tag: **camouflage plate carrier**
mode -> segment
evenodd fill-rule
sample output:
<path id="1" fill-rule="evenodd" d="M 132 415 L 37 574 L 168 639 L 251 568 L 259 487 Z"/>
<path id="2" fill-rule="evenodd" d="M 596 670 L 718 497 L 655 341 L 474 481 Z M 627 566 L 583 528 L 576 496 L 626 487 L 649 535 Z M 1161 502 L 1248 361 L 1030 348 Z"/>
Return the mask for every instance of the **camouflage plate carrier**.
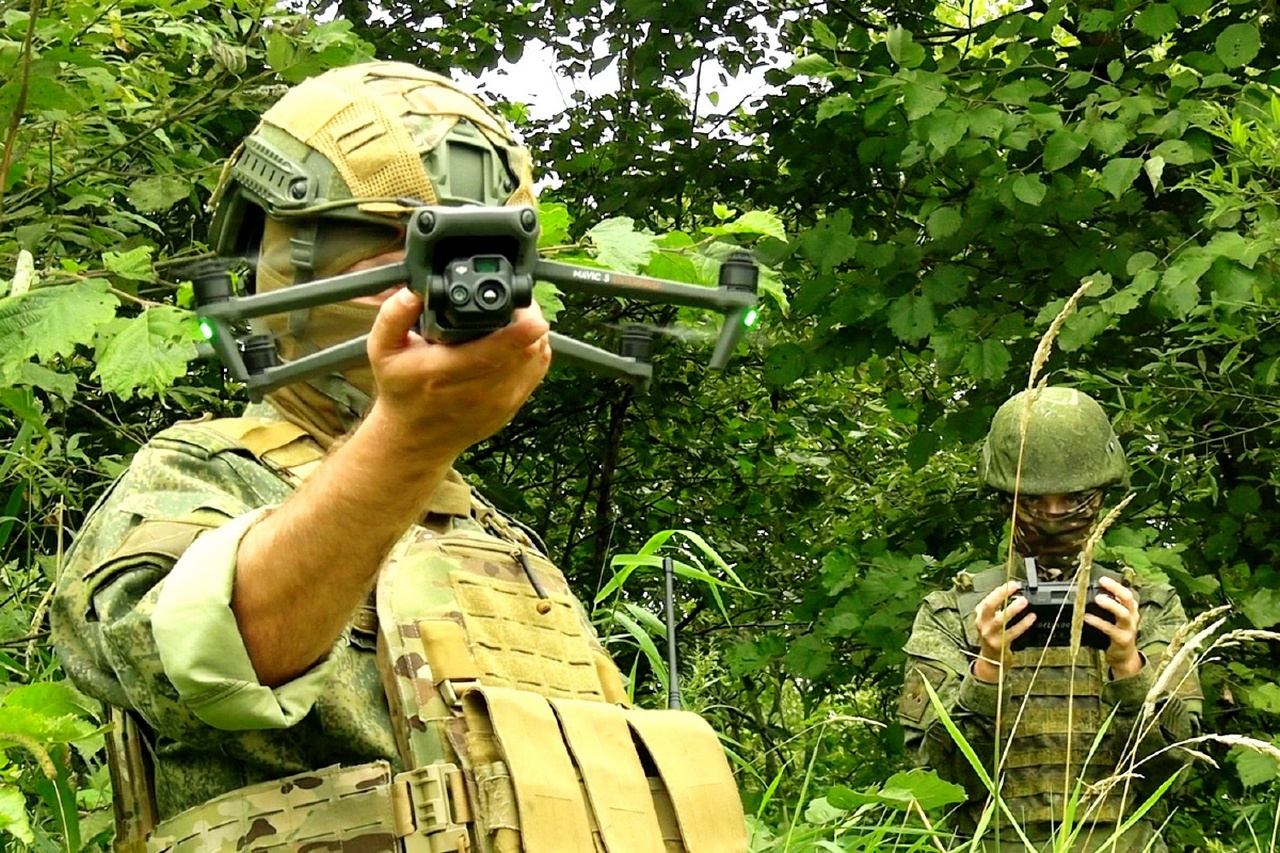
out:
<path id="1" fill-rule="evenodd" d="M 117 849 L 152 853 L 224 850 L 261 851 L 310 850 L 512 853 L 653 853 L 737 853 L 746 849 L 745 821 L 730 768 L 714 731 L 695 713 L 631 709 L 619 671 L 594 638 L 561 572 L 543 556 L 529 536 L 458 479 L 445 482 L 428 518 L 404 536 L 383 565 L 372 600 L 353 618 L 352 631 L 376 632 L 376 652 L 404 772 L 384 761 L 330 767 L 239 789 L 158 822 L 144 741 L 130 713 L 114 709 L 109 755 L 117 799 Z M 247 451 L 295 487 L 319 464 L 323 454 L 302 429 L 277 421 L 243 418 L 179 425 L 165 433 L 188 431 L 196 442 L 216 432 L 233 451 Z M 454 529 L 449 515 L 476 519 L 476 529 Z"/>
<path id="2" fill-rule="evenodd" d="M 1001 716 L 1001 762 L 1004 773 L 1001 794 L 1021 826 L 1058 822 L 1065 812 L 1066 799 L 1078 779 L 1087 786 L 1113 775 L 1120 761 L 1122 744 L 1115 738 L 1104 738 L 1094 747 L 1095 736 L 1103 728 L 1109 713 L 1102 702 L 1102 688 L 1110 673 L 1103 652 L 1083 646 L 1076 655 L 1067 646 L 1051 646 L 1014 652 L 1014 665 L 1008 672 L 1003 689 L 1013 706 Z M 1002 566 L 973 575 L 972 589 L 957 594 L 957 604 L 964 621 L 966 639 L 972 648 L 980 648 L 975 609 L 978 603 L 1008 578 Z M 1109 796 L 1083 799 L 1077 811 L 1081 818 L 1111 824 L 1122 819 L 1122 787 Z M 1118 574 L 1095 567 L 1093 581 L 1104 575 L 1121 580 Z M 1074 782 L 1065 792 L 1064 780 L 1070 774 Z"/>

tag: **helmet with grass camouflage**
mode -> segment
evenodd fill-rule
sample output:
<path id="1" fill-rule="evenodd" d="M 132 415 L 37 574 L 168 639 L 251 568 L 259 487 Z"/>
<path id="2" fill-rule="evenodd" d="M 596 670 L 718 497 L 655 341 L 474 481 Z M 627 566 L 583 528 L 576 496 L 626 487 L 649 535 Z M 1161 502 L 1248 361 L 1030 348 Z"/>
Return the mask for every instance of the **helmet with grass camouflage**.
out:
<path id="1" fill-rule="evenodd" d="M 1102 408 L 1094 399 L 1075 389 L 1052 386 L 1015 395 L 997 410 L 982 450 L 981 473 L 984 482 L 1001 491 L 1028 495 L 1063 494 L 1082 492 L 1117 484 L 1127 485 L 1129 474 L 1128 463 L 1110 422 Z M 1026 421 L 1024 443 L 1022 425 Z"/>
<path id="2" fill-rule="evenodd" d="M 402 62 L 370 62 L 329 71 L 296 85 L 273 106 L 227 164 L 210 205 L 214 211 L 209 243 L 221 256 L 254 256 L 267 217 L 285 221 L 332 219 L 396 226 L 415 207 L 426 205 L 476 205 L 534 204 L 529 155 L 513 138 L 505 123 L 476 98 L 445 78 Z M 295 266 L 306 271 L 313 261 L 308 246 L 294 245 Z"/>

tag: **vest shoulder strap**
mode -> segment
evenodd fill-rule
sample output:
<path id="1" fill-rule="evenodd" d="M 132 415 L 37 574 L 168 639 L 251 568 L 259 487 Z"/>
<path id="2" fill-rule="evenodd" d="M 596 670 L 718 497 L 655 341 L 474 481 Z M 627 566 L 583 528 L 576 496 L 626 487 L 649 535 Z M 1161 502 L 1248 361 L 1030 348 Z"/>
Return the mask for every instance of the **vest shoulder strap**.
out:
<path id="1" fill-rule="evenodd" d="M 267 418 L 246 416 L 235 418 L 223 418 L 179 423 L 158 434 L 155 441 L 181 444 L 183 450 L 208 458 L 222 452 L 237 452 L 246 453 L 269 467 L 296 486 L 311 473 L 324 457 L 324 450 L 304 429 L 290 422 Z"/>

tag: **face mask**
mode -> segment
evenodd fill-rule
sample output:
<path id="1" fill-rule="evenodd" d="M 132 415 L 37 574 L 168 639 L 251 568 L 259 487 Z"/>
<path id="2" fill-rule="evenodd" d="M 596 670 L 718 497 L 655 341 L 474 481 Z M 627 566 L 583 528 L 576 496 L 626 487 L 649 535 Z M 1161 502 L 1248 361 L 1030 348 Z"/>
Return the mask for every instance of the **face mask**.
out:
<path id="1" fill-rule="evenodd" d="M 1069 495 L 1064 509 L 1050 512 L 1041 496 L 1020 496 L 1015 506 L 1014 543 L 1019 555 L 1035 557 L 1039 563 L 1048 568 L 1060 570 L 1070 568 L 1085 543 L 1100 511 L 1103 496 L 1102 489 L 1089 492 Z"/>
<path id="2" fill-rule="evenodd" d="M 287 316 L 272 317 L 268 322 L 276 336 L 282 357 L 290 361 L 365 334 L 369 331 L 378 312 L 377 306 L 346 302 L 319 306 Z M 327 278 L 343 273 L 357 262 L 402 247 L 404 238 L 396 228 L 356 223 L 321 222 L 316 232 L 313 279 Z M 265 232 L 256 274 L 257 292 L 264 293 L 287 287 L 294 283 L 294 273 L 290 258 L 289 227 L 269 219 Z M 368 395 L 373 389 L 370 370 L 363 368 L 343 372 L 343 378 Z"/>
<path id="3" fill-rule="evenodd" d="M 294 383 L 272 392 L 268 398 L 294 422 L 304 427 L 325 446 L 351 428 L 367 406 L 375 388 L 371 370 L 366 366 L 303 383 Z M 346 302 L 326 305 L 266 319 L 282 358 L 289 362 L 369 332 L 379 307 Z M 316 232 L 313 280 L 338 275 L 359 261 L 403 247 L 403 236 L 396 228 L 356 223 L 321 222 Z M 295 278 L 291 259 L 290 226 L 268 219 L 256 272 L 256 292 L 265 293 L 293 285 Z"/>

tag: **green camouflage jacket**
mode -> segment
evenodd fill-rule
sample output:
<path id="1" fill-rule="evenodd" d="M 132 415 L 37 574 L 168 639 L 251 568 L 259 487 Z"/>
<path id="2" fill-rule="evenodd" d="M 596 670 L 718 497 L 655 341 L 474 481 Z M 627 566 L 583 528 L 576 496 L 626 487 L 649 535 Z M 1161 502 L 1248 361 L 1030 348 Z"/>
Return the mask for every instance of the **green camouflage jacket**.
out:
<path id="1" fill-rule="evenodd" d="M 131 712 L 144 722 L 153 756 L 159 815 L 162 819 L 236 788 L 318 768 L 383 760 L 400 770 L 401 762 L 375 657 L 377 627 L 358 612 L 325 661 L 292 682 L 273 689 L 258 684 L 229 607 L 237 547 L 246 529 L 265 509 L 283 502 L 293 489 L 283 478 L 230 439 L 195 422 L 163 431 L 139 451 L 128 470 L 94 508 L 66 558 L 52 608 L 53 639 L 70 677 L 88 694 Z M 547 571 L 540 580 L 548 592 L 569 594 L 563 575 Z M 449 526 L 482 529 L 474 518 L 449 516 Z M 251 407 L 253 417 L 275 417 L 274 411 L 264 405 Z M 523 581 L 521 571 L 513 565 L 511 581 Z"/>
<path id="2" fill-rule="evenodd" d="M 1028 649 L 1018 652 L 1003 689 L 975 678 L 969 666 L 979 651 L 974 606 L 1005 579 L 1003 567 L 960 573 L 951 589 L 928 594 L 918 612 L 906 649 L 908 659 L 898 715 L 905 729 L 907 746 L 917 763 L 966 788 L 970 803 L 961 807 L 960 830 L 972 834 L 989 794 L 931 704 L 925 685 L 930 683 L 950 719 L 991 772 L 998 717 L 1002 751 L 1007 751 L 1000 775 L 1002 792 L 1031 840 L 1043 843 L 1062 820 L 1066 774 L 1092 784 L 1130 766 L 1134 754 L 1139 760 L 1198 733 L 1201 694 L 1194 670 L 1180 671 L 1154 703 L 1154 713 L 1144 719 L 1142 708 L 1163 667 L 1164 652 L 1187 619 L 1176 593 L 1167 584 L 1143 583 L 1128 573 L 1125 580 L 1138 593 L 1140 613 L 1138 647 L 1147 662 L 1134 677 L 1113 680 L 1100 652 L 1085 648 L 1072 660 L 1069 651 Z M 1127 815 L 1185 763 L 1185 756 L 1173 749 L 1141 765 L 1117 808 Z M 1023 849 L 1002 815 L 983 836 L 992 840 L 987 849 Z M 1108 836 L 1112 823 L 1100 821 L 1091 833 L 1087 826 L 1073 850 L 1090 850 Z M 1128 833 L 1116 850 L 1141 850 L 1152 829 L 1148 824 Z M 1094 738 L 1105 727 L 1105 735 L 1095 747 Z"/>

